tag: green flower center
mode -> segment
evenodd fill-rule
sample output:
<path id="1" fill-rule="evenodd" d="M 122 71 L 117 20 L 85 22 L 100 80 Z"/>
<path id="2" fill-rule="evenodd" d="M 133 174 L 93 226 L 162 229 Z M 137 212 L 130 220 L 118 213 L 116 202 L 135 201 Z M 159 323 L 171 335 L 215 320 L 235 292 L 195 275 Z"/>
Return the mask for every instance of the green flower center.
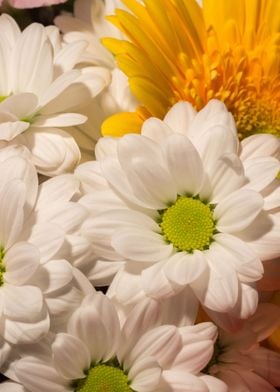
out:
<path id="1" fill-rule="evenodd" d="M 5 264 L 4 266 L 4 261 L 5 251 L 3 246 L 0 246 L 0 285 L 1 287 L 4 283 L 4 274 L 6 271 Z"/>
<path id="2" fill-rule="evenodd" d="M 76 392 L 134 392 L 129 386 L 129 381 L 127 376 L 122 369 L 114 366 L 103 364 L 99 364 L 89 369 L 87 376 L 83 379 L 77 380 L 75 381 L 74 390 Z"/>
<path id="3" fill-rule="evenodd" d="M 172 206 L 161 212 L 161 219 L 160 226 L 163 234 L 167 242 L 172 244 L 179 250 L 191 253 L 195 250 L 204 250 L 209 248 L 213 235 L 216 231 L 213 216 L 212 207 L 195 198 L 183 196 L 179 196 L 176 202 Z"/>

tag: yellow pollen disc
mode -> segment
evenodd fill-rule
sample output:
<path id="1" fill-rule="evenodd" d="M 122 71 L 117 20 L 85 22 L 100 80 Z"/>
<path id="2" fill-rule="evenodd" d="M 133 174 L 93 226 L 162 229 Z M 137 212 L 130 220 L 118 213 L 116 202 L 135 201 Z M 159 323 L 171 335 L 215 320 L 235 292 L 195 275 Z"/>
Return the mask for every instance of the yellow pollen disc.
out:
<path id="1" fill-rule="evenodd" d="M 116 15 L 107 18 L 123 32 L 128 40 L 120 40 L 107 38 L 103 40 L 104 45 L 115 55 L 119 67 L 128 76 L 130 88 L 141 104 L 141 110 L 132 115 L 127 114 L 131 123 L 131 132 L 139 132 L 143 120 L 151 116 L 163 118 L 168 110 L 178 101 L 190 101 L 198 111 L 211 99 L 215 98 L 224 102 L 236 121 L 240 138 L 256 133 L 264 132 L 280 136 L 280 0 L 203 0 L 203 7 L 199 7 L 196 0 L 145 0 L 141 3 L 137 0 L 122 0 L 130 11 L 117 10 Z M 127 126 L 123 130 L 117 114 L 113 119 L 108 118 L 103 128 L 103 134 L 117 135 L 127 133 Z"/>
<path id="2" fill-rule="evenodd" d="M 84 378 L 75 382 L 74 389 L 75 392 L 134 392 L 128 385 L 128 378 L 126 374 L 120 369 L 113 366 L 109 366 L 105 364 L 101 364 L 96 366 L 95 366 L 89 370 L 87 377 Z"/>
<path id="3" fill-rule="evenodd" d="M 182 251 L 191 252 L 195 250 L 203 250 L 208 248 L 211 242 L 215 229 L 215 225 L 211 208 L 199 200 L 188 197 L 179 197 L 175 204 L 165 210 L 162 215 L 160 226 L 163 234 L 166 240 L 174 245 L 178 250 Z"/>

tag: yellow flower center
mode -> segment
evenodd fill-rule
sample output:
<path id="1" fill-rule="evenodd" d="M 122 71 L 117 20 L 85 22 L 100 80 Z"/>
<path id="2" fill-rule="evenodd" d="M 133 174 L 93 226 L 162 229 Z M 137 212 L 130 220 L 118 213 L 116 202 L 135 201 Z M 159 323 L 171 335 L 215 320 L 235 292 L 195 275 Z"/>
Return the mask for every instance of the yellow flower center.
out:
<path id="1" fill-rule="evenodd" d="M 74 391 L 77 392 L 134 392 L 129 386 L 128 378 L 126 374 L 120 369 L 113 366 L 109 366 L 105 364 L 100 364 L 93 367 L 88 371 L 88 375 L 83 379 L 79 380 L 75 382 Z"/>
<path id="2" fill-rule="evenodd" d="M 174 204 L 162 212 L 160 226 L 163 234 L 167 242 L 171 243 L 180 251 L 192 252 L 195 250 L 204 250 L 208 248 L 212 240 L 213 235 L 215 231 L 215 224 L 211 207 L 198 199 L 194 199 L 190 197 L 180 196 Z"/>

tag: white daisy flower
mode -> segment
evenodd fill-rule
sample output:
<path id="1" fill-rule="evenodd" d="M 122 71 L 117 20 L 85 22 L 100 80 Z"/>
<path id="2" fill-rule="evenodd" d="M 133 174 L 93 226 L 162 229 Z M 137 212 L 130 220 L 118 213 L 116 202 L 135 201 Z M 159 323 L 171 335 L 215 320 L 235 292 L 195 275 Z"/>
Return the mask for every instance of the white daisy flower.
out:
<path id="1" fill-rule="evenodd" d="M 101 43 L 102 38 L 106 37 L 121 38 L 123 34 L 107 20 L 106 16 L 114 14 L 116 8 L 126 8 L 121 0 L 76 0 L 74 6 L 74 15 L 60 15 L 54 21 L 64 34 L 64 40 L 68 43 L 76 43 L 82 40 L 87 42 L 88 46 L 84 51 L 80 58 L 80 63 L 101 67 L 111 71 L 111 81 L 107 88 L 105 89 L 86 106 L 82 109 L 82 113 L 88 117 L 88 122 L 82 125 L 76 127 L 72 127 L 69 131 L 76 139 L 81 150 L 83 160 L 93 160 L 94 146 L 100 135 L 101 126 L 104 120 L 115 113 L 130 111 L 134 111 L 138 105 L 130 90 L 127 77 L 116 66 L 114 57 Z"/>
<path id="2" fill-rule="evenodd" d="M 190 104 L 181 102 L 173 107 L 163 121 L 152 118 L 143 123 L 142 135 L 127 135 L 120 139 L 102 138 L 97 145 L 96 153 L 102 172 L 107 183 L 107 190 L 102 192 L 102 196 L 87 196 L 87 203 L 91 205 L 94 213 L 100 212 L 87 227 L 88 234 L 98 246 L 117 260 L 121 257 L 127 260 L 126 274 L 140 280 L 140 285 L 147 295 L 154 297 L 170 296 L 189 285 L 202 304 L 213 311 L 231 313 L 237 317 L 246 318 L 255 311 L 259 299 L 253 284 L 262 277 L 263 269 L 261 261 L 279 253 L 279 215 L 276 209 L 267 212 L 264 208 L 266 197 L 260 191 L 273 181 L 279 169 L 279 161 L 271 157 L 264 173 L 255 170 L 253 166 L 249 172 L 238 155 L 238 141 L 232 117 L 221 102 L 212 101 L 197 114 Z M 120 298 L 126 289 L 125 283 L 121 289 Z M 253 170 L 254 176 L 249 176 Z"/>
<path id="3" fill-rule="evenodd" d="M 86 68 L 82 70 L 73 69 L 85 47 L 87 43 L 81 41 L 76 43 L 64 45 L 60 42 L 59 31 L 54 26 L 46 27 L 35 23 L 30 25 L 22 32 L 10 16 L 3 14 L 0 18 L 0 62 L 1 66 L 0 89 L 0 140 L 21 144 L 25 145 L 31 152 L 33 162 L 39 172 L 50 176 L 72 170 L 79 163 L 80 155 L 78 147 L 73 138 L 60 128 L 80 124 L 86 121 L 86 116 L 70 112 L 101 91 L 109 82 L 109 74 L 106 70 L 97 67 Z"/>
<path id="4" fill-rule="evenodd" d="M 276 328 L 280 326 L 280 312 L 279 307 L 271 304 L 260 304 L 255 314 L 245 321 L 243 328 L 238 332 L 234 334 L 229 334 L 222 330 L 219 331 L 219 335 L 215 345 L 214 355 L 204 371 L 219 378 L 225 382 L 229 388 L 229 392 L 239 391 L 276 392 L 276 390 L 273 386 L 280 386 L 280 354 L 261 346 L 260 343 L 268 337 Z"/>
<path id="5" fill-rule="evenodd" d="M 89 391 L 140 392 L 195 391 L 227 391 L 225 384 L 214 377 L 204 375 L 201 371 L 205 366 L 213 354 L 213 345 L 216 335 L 216 329 L 212 323 L 205 323 L 198 326 L 178 327 L 171 325 L 161 325 L 159 311 L 155 302 L 144 303 L 139 304 L 129 316 L 121 328 L 117 313 L 107 297 L 100 293 L 95 293 L 85 298 L 80 308 L 76 310 L 69 320 L 67 332 L 58 334 L 52 345 L 52 356 L 47 361 L 30 355 L 18 361 L 15 366 L 16 377 L 29 392 L 67 391 L 84 392 Z"/>
<path id="6" fill-rule="evenodd" d="M 0 351 L 1 363 L 5 362 L 9 354 L 10 344 L 29 343 L 38 340 L 49 331 L 50 325 L 54 328 L 63 323 L 78 305 L 86 293 L 91 291 L 92 287 L 88 281 L 80 272 L 73 269 L 70 263 L 61 257 L 66 245 L 65 238 L 67 234 L 71 235 L 86 217 L 86 210 L 76 203 L 69 201 L 75 189 L 75 185 L 64 176 L 49 180 L 39 187 L 35 168 L 27 161 L 20 157 L 11 156 L 0 163 L 1 176 L 0 195 L 0 297 L 1 308 Z"/>

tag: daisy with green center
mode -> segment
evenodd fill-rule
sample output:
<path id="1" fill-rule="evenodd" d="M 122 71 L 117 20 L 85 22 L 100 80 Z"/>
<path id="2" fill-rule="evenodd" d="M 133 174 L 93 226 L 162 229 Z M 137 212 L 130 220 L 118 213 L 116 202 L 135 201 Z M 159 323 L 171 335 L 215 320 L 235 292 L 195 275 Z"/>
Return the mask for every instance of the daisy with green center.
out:
<path id="1" fill-rule="evenodd" d="M 13 18 L 3 13 L 0 17 L 0 64 L 1 68 L 0 83 L 0 140 L 12 144 L 18 144 L 26 146 L 31 153 L 31 159 L 38 172 L 48 176 L 52 176 L 71 171 L 78 163 L 80 159 L 80 152 L 78 146 L 73 138 L 61 128 L 77 125 L 85 122 L 87 118 L 83 115 L 76 113 L 78 107 L 101 92 L 109 84 L 110 76 L 108 70 L 98 67 L 85 67 L 81 69 L 74 69 L 87 43 L 82 41 L 67 44 L 62 42 L 58 28 L 51 26 L 45 27 L 35 22 L 21 32 Z"/>
<path id="2" fill-rule="evenodd" d="M 35 392 L 39 390 L 43 392 L 145 392 L 166 392 L 177 391 L 192 392 L 196 390 L 208 392 L 226 392 L 227 388 L 223 382 L 209 375 L 204 375 L 201 371 L 211 359 L 217 331 L 216 327 L 211 323 L 203 323 L 198 326 L 188 326 L 180 327 L 164 324 L 156 301 L 145 301 L 139 304 L 129 315 L 121 327 L 117 312 L 108 298 L 100 293 L 94 293 L 84 298 L 80 308 L 75 311 L 68 321 L 67 332 L 57 334 L 51 348 L 50 356 L 43 358 L 39 353 L 40 358 L 30 356 L 31 352 L 16 363 L 15 372 L 17 380 L 30 392 Z"/>
<path id="3" fill-rule="evenodd" d="M 166 297 L 190 287 L 201 303 L 213 311 L 231 313 L 244 319 L 254 312 L 259 298 L 253 284 L 263 275 L 262 261 L 280 253 L 279 241 L 275 240 L 279 232 L 279 217 L 275 209 L 267 212 L 264 208 L 264 197 L 259 191 L 273 181 L 279 169 L 279 161 L 273 157 L 267 158 L 266 172 L 260 172 L 257 165 L 246 168 L 239 156 L 239 145 L 233 120 L 223 104 L 212 100 L 201 112 L 196 113 L 190 104 L 181 102 L 172 108 L 163 121 L 153 118 L 144 123 L 141 135 L 127 135 L 119 139 L 102 138 L 97 144 L 96 153 L 102 173 L 107 182 L 107 192 L 102 192 L 102 198 L 93 194 L 92 210 L 99 213 L 87 227 L 88 233 L 97 246 L 109 249 L 116 254 L 115 260 L 126 259 L 126 264 L 118 273 L 116 283 L 112 283 L 108 293 L 125 306 L 125 300 L 137 299 L 137 292 L 143 291 L 149 296 L 158 298 Z M 90 195 L 85 199 L 89 203 Z M 129 283 L 130 278 L 134 286 Z"/>

